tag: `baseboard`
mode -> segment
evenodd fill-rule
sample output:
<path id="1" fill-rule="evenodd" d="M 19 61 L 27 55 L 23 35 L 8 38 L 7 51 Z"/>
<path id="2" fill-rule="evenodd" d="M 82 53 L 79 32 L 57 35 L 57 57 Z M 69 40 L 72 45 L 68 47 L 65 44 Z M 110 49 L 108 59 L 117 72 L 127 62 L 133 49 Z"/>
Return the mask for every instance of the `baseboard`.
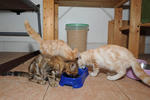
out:
<path id="1" fill-rule="evenodd" d="M 0 38 L 0 52 L 31 52 L 39 49 L 39 44 L 35 41 L 29 37 L 19 37 L 21 36 L 16 37 L 2 36 Z"/>

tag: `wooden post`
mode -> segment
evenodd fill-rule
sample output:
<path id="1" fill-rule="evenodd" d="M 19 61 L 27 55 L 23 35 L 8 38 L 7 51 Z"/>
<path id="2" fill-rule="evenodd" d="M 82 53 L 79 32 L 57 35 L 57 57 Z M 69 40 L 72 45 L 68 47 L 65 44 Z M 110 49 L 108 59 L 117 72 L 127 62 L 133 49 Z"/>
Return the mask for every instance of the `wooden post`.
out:
<path id="1" fill-rule="evenodd" d="M 123 34 L 122 32 L 121 37 L 122 42 L 121 42 L 123 47 L 129 48 L 128 47 L 128 34 Z M 128 26 L 128 20 L 123 20 L 122 22 L 122 26 Z"/>
<path id="2" fill-rule="evenodd" d="M 108 44 L 115 44 L 114 37 L 115 39 L 114 34 L 114 20 L 110 20 L 112 21 L 109 21 L 108 28 L 108 41 L 107 39 Z M 127 44 L 128 37 L 127 39 L 127 34 L 121 34 L 121 39 L 120 43 L 121 41 L 121 46 L 126 47 L 127 49 L 127 46 L 128 42 Z M 122 20 L 122 26 L 127 26 L 128 25 L 128 21 L 126 20 Z"/>
<path id="3" fill-rule="evenodd" d="M 112 20 L 108 22 L 108 38 L 107 43 L 109 44 L 113 44 L 114 35 L 113 31 L 114 33 L 113 29 L 114 31 L 114 20 Z"/>
<path id="4" fill-rule="evenodd" d="M 55 32 L 54 39 L 57 40 L 58 40 L 58 4 L 55 4 Z"/>
<path id="5" fill-rule="evenodd" d="M 53 40 L 54 38 L 54 8 L 55 10 L 54 5 L 54 0 L 43 0 L 43 39 L 46 40 Z"/>
<path id="6" fill-rule="evenodd" d="M 139 50 L 139 54 L 144 54 L 145 48 L 145 36 L 142 36 L 141 34 L 140 38 L 140 42 L 139 47 L 140 45 Z"/>
<path id="7" fill-rule="evenodd" d="M 131 0 L 131 4 L 130 7 L 131 5 L 130 10 L 130 26 L 129 30 L 130 28 L 129 37 L 129 47 L 128 47 L 131 52 L 133 53 L 136 58 L 138 58 L 139 51 L 139 47 L 140 33 L 140 28 L 141 14 L 141 8 L 142 0 Z"/>
<path id="8" fill-rule="evenodd" d="M 119 29 L 122 25 L 122 10 L 124 9 L 120 8 L 115 8 L 115 12 L 114 25 L 114 41 L 113 39 L 114 43 L 114 44 L 122 46 L 120 45 L 122 45 L 121 34 L 122 34 L 120 30 Z"/>

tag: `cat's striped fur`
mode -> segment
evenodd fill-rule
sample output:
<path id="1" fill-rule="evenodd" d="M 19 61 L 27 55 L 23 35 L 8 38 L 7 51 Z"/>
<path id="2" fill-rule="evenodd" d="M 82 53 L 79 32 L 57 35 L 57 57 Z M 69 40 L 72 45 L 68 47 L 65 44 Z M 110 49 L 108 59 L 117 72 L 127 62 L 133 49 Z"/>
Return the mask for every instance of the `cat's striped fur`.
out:
<path id="1" fill-rule="evenodd" d="M 69 75 L 70 75 L 74 76 L 78 74 L 78 68 L 77 59 L 73 60 L 74 61 L 68 60 L 70 61 L 65 61 L 65 59 L 63 57 L 59 56 L 46 57 L 40 54 L 41 55 L 39 55 L 33 60 L 28 68 L 28 72 L 14 71 L 10 71 L 6 73 L 2 74 L 5 76 L 7 75 L 12 76 L 16 76 L 27 77 L 29 80 L 30 81 L 40 84 L 45 84 L 49 81 L 50 86 L 55 87 L 53 86 L 57 86 L 60 79 L 61 74 L 64 72 L 68 74 Z"/>
<path id="2" fill-rule="evenodd" d="M 88 65 L 92 65 L 93 67 L 93 72 L 90 73 L 91 76 L 96 76 L 98 73 L 100 68 L 103 68 L 108 69 L 108 70 L 117 72 L 117 74 L 113 76 L 107 76 L 107 79 L 110 80 L 115 80 L 119 79 L 124 76 L 125 76 L 127 69 L 131 67 L 133 70 L 136 76 L 140 78 L 143 82 L 149 86 L 150 86 L 150 76 L 147 75 L 143 70 L 140 65 L 137 61 L 137 60 L 129 50 L 123 47 L 115 45 L 105 45 L 98 48 L 85 51 L 86 52 L 81 53 L 79 58 L 78 61 L 79 66 Z"/>
<path id="3" fill-rule="evenodd" d="M 58 85 L 58 81 L 60 80 L 60 76 L 59 78 L 58 76 L 55 69 L 48 64 L 48 60 L 49 62 L 48 58 L 46 58 L 42 55 L 41 54 L 36 57 L 35 58 L 31 63 L 28 68 L 28 72 L 18 71 L 9 71 L 3 74 L 3 76 L 14 76 L 27 77 L 29 80 L 30 81 L 40 84 L 44 84 L 43 85 L 47 83 L 49 81 L 50 86 L 52 86 L 53 87 Z"/>
<path id="4" fill-rule="evenodd" d="M 78 49 L 75 48 L 73 51 L 63 40 L 43 40 L 37 32 L 36 33 L 34 29 L 31 29 L 33 28 L 29 25 L 28 21 L 25 21 L 25 27 L 29 35 L 40 44 L 40 50 L 42 54 L 50 56 L 56 56 L 58 55 L 63 57 L 67 59 L 68 60 L 73 60 L 77 58 L 78 54 Z"/>

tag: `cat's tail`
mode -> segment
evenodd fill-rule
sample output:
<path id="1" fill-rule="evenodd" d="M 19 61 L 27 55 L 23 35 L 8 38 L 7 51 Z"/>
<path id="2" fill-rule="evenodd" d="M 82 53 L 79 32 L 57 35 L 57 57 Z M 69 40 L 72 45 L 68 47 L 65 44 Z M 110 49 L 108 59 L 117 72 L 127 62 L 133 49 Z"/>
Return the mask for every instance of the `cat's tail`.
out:
<path id="1" fill-rule="evenodd" d="M 17 71 L 9 71 L 7 72 L 2 74 L 2 76 L 16 76 L 29 78 L 30 76 L 31 75 L 27 72 Z"/>
<path id="2" fill-rule="evenodd" d="M 25 21 L 24 24 L 27 31 L 30 36 L 39 43 L 41 44 L 42 40 L 41 36 L 31 27 L 28 21 Z"/>
<path id="3" fill-rule="evenodd" d="M 140 64 L 136 61 L 135 61 L 132 67 L 133 71 L 137 77 L 141 79 L 142 82 L 149 86 L 150 86 L 150 76 L 146 74 L 142 68 L 141 68 Z"/>

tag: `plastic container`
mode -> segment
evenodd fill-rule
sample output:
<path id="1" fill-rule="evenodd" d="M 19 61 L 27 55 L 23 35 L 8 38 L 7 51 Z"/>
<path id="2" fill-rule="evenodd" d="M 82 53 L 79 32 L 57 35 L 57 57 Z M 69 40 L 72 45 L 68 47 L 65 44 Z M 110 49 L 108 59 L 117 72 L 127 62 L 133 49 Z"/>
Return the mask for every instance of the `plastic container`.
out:
<path id="1" fill-rule="evenodd" d="M 84 69 L 80 69 L 79 67 L 78 72 L 78 74 L 79 76 L 75 78 L 67 77 L 64 73 L 61 75 L 61 79 L 59 83 L 60 86 L 65 86 L 63 85 L 72 86 L 74 88 L 81 88 L 83 86 L 84 82 L 87 77 L 89 73 L 88 74 L 88 69 L 86 66 Z"/>
<path id="2" fill-rule="evenodd" d="M 81 24 L 75 23 L 73 24 L 66 24 L 67 38 L 67 42 L 68 44 L 72 49 L 77 48 L 78 48 L 79 52 L 82 52 L 86 50 L 87 46 L 87 33 L 89 29 L 89 25 L 87 24 Z"/>

